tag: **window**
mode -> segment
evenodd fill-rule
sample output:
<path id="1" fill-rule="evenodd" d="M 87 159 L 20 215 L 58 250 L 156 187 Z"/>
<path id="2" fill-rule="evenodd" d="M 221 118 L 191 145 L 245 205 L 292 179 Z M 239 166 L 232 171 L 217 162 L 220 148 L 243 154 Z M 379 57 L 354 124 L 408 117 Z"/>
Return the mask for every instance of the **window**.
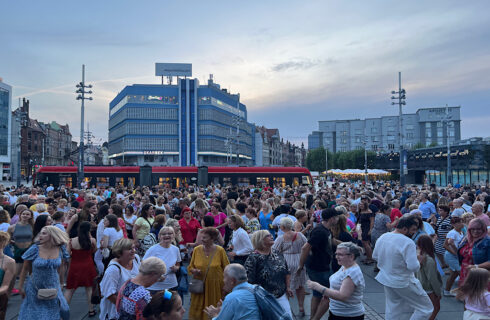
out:
<path id="1" fill-rule="evenodd" d="M 376 134 L 378 131 L 376 127 L 372 127 L 371 129 L 371 133 Z"/>
<path id="2" fill-rule="evenodd" d="M 346 144 L 347 143 L 347 139 L 346 138 L 342 138 L 341 141 L 342 144 Z"/>
<path id="3" fill-rule="evenodd" d="M 395 149 L 395 144 L 388 144 L 388 149 L 393 150 Z"/>
<path id="4" fill-rule="evenodd" d="M 408 132 L 407 134 L 406 132 L 406 138 L 410 139 L 414 138 L 414 134 L 412 132 Z"/>
<path id="5" fill-rule="evenodd" d="M 426 130 L 431 128 L 431 123 L 430 122 L 426 122 L 425 125 Z"/>
<path id="6" fill-rule="evenodd" d="M 440 121 L 438 121 L 437 124 L 437 128 L 442 128 L 443 127 L 443 123 Z"/>
<path id="7" fill-rule="evenodd" d="M 372 145 L 371 148 L 373 151 L 377 151 L 378 150 L 378 146 L 376 145 Z"/>
<path id="8" fill-rule="evenodd" d="M 442 128 L 437 128 L 437 136 L 438 138 L 443 137 L 443 132 Z"/>
<path id="9" fill-rule="evenodd" d="M 358 143 L 362 143 L 362 137 L 360 136 L 356 136 L 355 138 L 355 142 Z"/>
<path id="10" fill-rule="evenodd" d="M 431 138 L 432 136 L 430 129 L 429 131 L 427 131 L 425 132 L 426 136 L 426 138 Z"/>

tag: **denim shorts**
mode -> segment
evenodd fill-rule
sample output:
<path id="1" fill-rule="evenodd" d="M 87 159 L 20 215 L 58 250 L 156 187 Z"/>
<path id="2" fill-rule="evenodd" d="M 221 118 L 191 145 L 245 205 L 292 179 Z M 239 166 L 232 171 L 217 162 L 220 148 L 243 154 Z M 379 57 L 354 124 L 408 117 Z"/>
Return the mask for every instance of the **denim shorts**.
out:
<path id="1" fill-rule="evenodd" d="M 461 266 L 460 266 L 458 257 L 446 251 L 445 256 L 444 254 L 444 259 L 447 265 L 449 266 L 450 270 L 458 272 L 461 270 Z"/>
<path id="2" fill-rule="evenodd" d="M 307 273 L 310 280 L 318 283 L 327 288 L 329 287 L 329 277 L 332 275 L 331 270 L 325 271 L 317 271 L 307 268 Z M 322 297 L 322 296 L 321 292 L 316 292 L 318 291 L 313 290 L 313 296 L 316 297 Z"/>

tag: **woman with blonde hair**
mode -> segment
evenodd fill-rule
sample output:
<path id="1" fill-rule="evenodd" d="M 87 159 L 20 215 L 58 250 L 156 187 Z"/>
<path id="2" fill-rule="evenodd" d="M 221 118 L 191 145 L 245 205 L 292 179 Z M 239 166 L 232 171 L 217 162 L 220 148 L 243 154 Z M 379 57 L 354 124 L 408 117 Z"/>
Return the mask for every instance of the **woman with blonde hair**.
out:
<path id="1" fill-rule="evenodd" d="M 227 215 L 228 216 L 229 216 L 233 215 L 237 213 L 236 204 L 236 203 L 235 199 L 228 199 L 226 204 L 226 208 L 225 211 Z"/>
<path id="2" fill-rule="evenodd" d="M 21 295 L 23 299 L 18 319 L 24 319 L 28 320 L 41 317 L 44 319 L 69 319 L 69 306 L 62 292 L 58 274 L 62 261 L 71 258 L 64 247 L 69 241 L 68 235 L 57 227 L 51 226 L 45 226 L 39 234 L 39 242 L 33 245 L 26 251 L 22 257 L 24 261 L 19 283 Z M 52 298 L 45 300 L 37 299 L 40 293 L 38 289 L 52 289 L 53 292 L 44 293 Z M 24 288 L 24 283 L 28 273 L 32 273 L 28 281 Z"/>
<path id="3" fill-rule="evenodd" d="M 273 210 L 271 205 L 269 202 L 271 201 L 266 201 L 262 203 L 262 209 L 259 213 L 259 220 L 261 227 L 262 230 L 268 230 L 274 237 L 275 231 L 273 227 L 272 228 L 272 223 L 274 219 Z"/>

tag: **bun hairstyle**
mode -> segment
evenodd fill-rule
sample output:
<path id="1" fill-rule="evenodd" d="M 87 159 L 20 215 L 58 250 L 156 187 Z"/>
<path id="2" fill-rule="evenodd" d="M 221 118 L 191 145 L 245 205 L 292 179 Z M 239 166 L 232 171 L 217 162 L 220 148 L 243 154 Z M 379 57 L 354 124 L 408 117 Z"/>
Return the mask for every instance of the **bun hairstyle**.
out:
<path id="1" fill-rule="evenodd" d="M 143 311 L 143 317 L 151 319 L 155 319 L 162 313 L 169 314 L 172 310 L 175 304 L 175 302 L 179 296 L 177 292 L 173 291 L 163 290 L 165 291 L 160 291 L 153 295 L 150 302 L 146 306 Z"/>

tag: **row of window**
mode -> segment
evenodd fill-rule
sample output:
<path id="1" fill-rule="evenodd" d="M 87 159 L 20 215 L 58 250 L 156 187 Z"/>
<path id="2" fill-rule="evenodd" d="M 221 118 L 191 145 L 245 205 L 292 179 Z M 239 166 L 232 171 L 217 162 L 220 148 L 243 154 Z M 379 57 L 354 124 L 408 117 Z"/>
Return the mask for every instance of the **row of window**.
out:
<path id="1" fill-rule="evenodd" d="M 245 117 L 245 113 L 238 108 L 237 106 L 233 106 L 213 97 L 200 97 L 198 101 L 199 106 L 200 105 L 212 105 L 217 107 L 228 112 L 243 118 Z"/>
<path id="2" fill-rule="evenodd" d="M 199 115 L 198 120 L 212 120 L 223 124 L 228 126 L 232 126 L 236 129 L 236 121 L 235 123 L 233 117 L 225 114 L 216 110 L 210 109 L 200 109 L 199 111 Z M 241 120 L 240 125 L 240 132 L 241 132 L 245 131 L 247 134 L 251 134 L 251 129 L 247 122 Z"/>
<path id="3" fill-rule="evenodd" d="M 129 122 L 109 131 L 109 140 L 111 141 L 119 138 L 125 135 L 178 135 L 178 124 L 176 123 L 147 122 L 143 123 L 139 122 Z"/>
<path id="4" fill-rule="evenodd" d="M 119 123 L 127 119 L 157 119 L 174 120 L 178 120 L 178 108 L 146 108 L 128 107 L 115 116 L 109 119 L 109 128 L 113 127 Z"/>

